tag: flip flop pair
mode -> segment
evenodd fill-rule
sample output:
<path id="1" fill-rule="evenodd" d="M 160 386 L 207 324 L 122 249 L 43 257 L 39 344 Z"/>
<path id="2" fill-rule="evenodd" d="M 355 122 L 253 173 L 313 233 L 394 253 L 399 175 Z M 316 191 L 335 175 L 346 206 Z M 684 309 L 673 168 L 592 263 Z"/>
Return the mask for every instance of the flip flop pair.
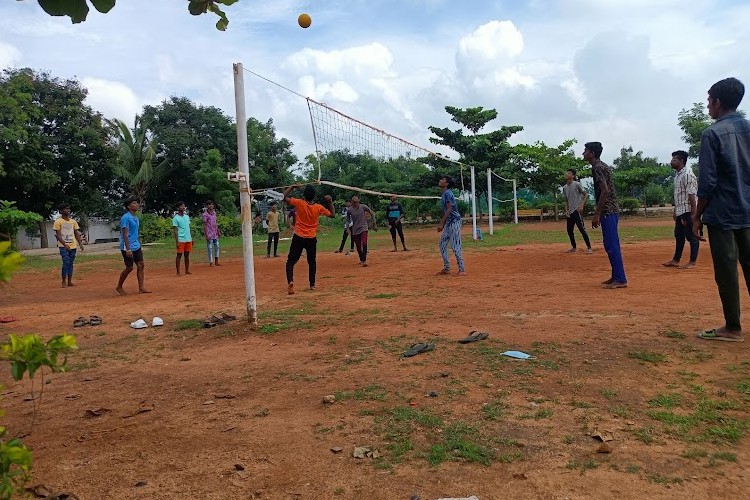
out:
<path id="1" fill-rule="evenodd" d="M 203 328 L 211 328 L 220 325 L 225 324 L 229 321 L 233 321 L 237 319 L 236 316 L 225 313 L 221 313 L 220 315 L 213 315 L 203 320 Z"/>
<path id="2" fill-rule="evenodd" d="M 96 315 L 93 315 L 88 318 L 82 317 L 77 318 L 73 323 L 73 327 L 82 327 L 87 325 L 96 326 L 101 325 L 103 322 L 102 318 Z"/>
<path id="3" fill-rule="evenodd" d="M 484 332 L 476 331 L 471 331 L 467 337 L 458 341 L 459 343 L 464 344 L 470 343 L 483 340 L 488 338 L 489 334 Z"/>
<path id="4" fill-rule="evenodd" d="M 431 343 L 415 343 L 401 355 L 405 358 L 408 357 L 412 357 L 425 352 L 433 351 L 435 348 L 435 344 Z"/>

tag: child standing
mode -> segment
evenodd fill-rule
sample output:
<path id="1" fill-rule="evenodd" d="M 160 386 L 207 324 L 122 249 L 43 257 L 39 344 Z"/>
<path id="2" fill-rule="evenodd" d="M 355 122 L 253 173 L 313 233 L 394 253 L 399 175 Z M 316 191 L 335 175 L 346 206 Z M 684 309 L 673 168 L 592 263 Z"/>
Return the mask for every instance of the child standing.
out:
<path id="1" fill-rule="evenodd" d="M 342 211 L 342 214 L 344 226 L 341 244 L 339 248 L 335 253 L 341 253 L 343 250 L 347 239 L 349 235 L 349 229 L 351 225 L 348 219 L 348 211 L 351 206 L 351 201 L 346 200 L 345 205 Z M 350 240 L 350 250 L 345 253 L 347 257 L 350 253 L 350 252 L 354 250 L 354 240 L 352 237 Z"/>
<path id="2" fill-rule="evenodd" d="M 273 256 L 278 258 L 277 251 L 280 231 L 279 224 L 279 213 L 275 202 L 272 202 L 270 206 L 270 210 L 267 214 L 268 231 L 267 254 L 266 258 L 270 258 L 271 246 L 273 240 Z"/>
<path id="3" fill-rule="evenodd" d="M 73 270 L 74 262 L 78 247 L 83 252 L 82 237 L 79 231 L 79 226 L 77 222 L 70 217 L 71 213 L 71 207 L 67 204 L 61 204 L 58 209 L 61 215 L 54 223 L 53 226 L 62 261 L 62 288 L 74 286 L 72 282 Z"/>
<path id="4" fill-rule="evenodd" d="M 220 266 L 219 260 L 220 250 L 219 238 L 221 237 L 221 233 L 217 223 L 217 216 L 214 203 L 211 199 L 206 202 L 206 210 L 202 215 L 204 232 L 207 244 L 207 249 L 209 264 L 211 266 L 213 265 Z"/>
<path id="5" fill-rule="evenodd" d="M 177 253 L 175 261 L 176 267 L 176 274 L 180 276 L 180 261 L 183 254 L 185 258 L 185 275 L 193 274 L 189 270 L 190 261 L 189 260 L 189 255 L 192 250 L 192 239 L 190 229 L 190 219 L 186 212 L 186 207 L 184 202 L 178 202 L 177 206 L 178 212 L 172 219 L 172 227 L 176 245 Z"/>

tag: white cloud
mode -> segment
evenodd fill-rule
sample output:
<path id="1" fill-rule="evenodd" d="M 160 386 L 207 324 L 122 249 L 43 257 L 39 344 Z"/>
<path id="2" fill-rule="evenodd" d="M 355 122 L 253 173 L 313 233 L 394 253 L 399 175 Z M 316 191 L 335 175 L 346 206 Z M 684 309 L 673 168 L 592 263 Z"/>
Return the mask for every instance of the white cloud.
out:
<path id="1" fill-rule="evenodd" d="M 83 77 L 80 82 L 89 90 L 87 102 L 93 109 L 100 112 L 107 118 L 117 118 L 128 124 L 132 123 L 136 114 L 140 113 L 144 103 L 140 101 L 134 92 L 126 85 L 120 82 L 104 80 L 99 78 Z"/>
<path id="2" fill-rule="evenodd" d="M 512 21 L 505 20 L 501 21 L 495 20 L 482 25 L 470 34 L 464 37 L 459 41 L 458 52 L 459 60 L 466 59 L 473 61 L 478 59 L 494 62 L 500 62 L 512 60 L 522 53 L 524 46 L 523 37 L 521 33 L 515 26 Z"/>
<path id="3" fill-rule="evenodd" d="M 0 42 L 0 70 L 10 67 L 15 67 L 21 60 L 22 56 L 21 52 L 17 48 L 12 45 Z"/>
<path id="4" fill-rule="evenodd" d="M 356 79 L 377 76 L 387 76 L 393 63 L 393 56 L 390 50 L 380 43 L 374 43 L 367 45 L 350 47 L 338 50 L 325 51 L 316 49 L 305 48 L 289 56 L 283 64 L 283 68 L 293 73 L 303 74 L 312 73 L 328 78 L 342 78 L 347 77 Z"/>

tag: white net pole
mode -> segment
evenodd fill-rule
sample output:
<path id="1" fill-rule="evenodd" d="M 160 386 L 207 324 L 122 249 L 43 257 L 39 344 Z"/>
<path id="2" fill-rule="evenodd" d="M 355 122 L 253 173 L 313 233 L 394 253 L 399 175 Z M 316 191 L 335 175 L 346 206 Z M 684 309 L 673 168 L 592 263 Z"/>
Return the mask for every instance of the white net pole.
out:
<path id="1" fill-rule="evenodd" d="M 476 201 L 475 171 L 473 164 L 471 167 L 471 189 L 472 211 L 472 219 L 473 235 L 473 239 L 478 240 L 477 224 Z"/>
<path id="2" fill-rule="evenodd" d="M 489 234 L 492 235 L 494 234 L 493 219 L 493 206 L 492 187 L 491 170 L 488 166 L 487 171 L 487 196 L 488 206 L 489 228 Z"/>
<path id="3" fill-rule="evenodd" d="M 242 63 L 237 63 L 233 65 L 234 79 L 234 87 L 236 111 L 236 127 L 238 150 L 238 166 L 244 179 L 240 178 L 240 197 L 242 228 L 245 289 L 248 320 L 252 325 L 257 325 L 257 312 L 253 247 L 252 220 L 252 197 L 250 192 L 249 163 L 246 110 L 244 87 L 244 76 Z"/>
<path id="4" fill-rule="evenodd" d="M 517 182 L 514 178 L 513 181 L 513 194 L 514 216 L 514 223 L 518 225 L 518 213 L 517 192 Z"/>

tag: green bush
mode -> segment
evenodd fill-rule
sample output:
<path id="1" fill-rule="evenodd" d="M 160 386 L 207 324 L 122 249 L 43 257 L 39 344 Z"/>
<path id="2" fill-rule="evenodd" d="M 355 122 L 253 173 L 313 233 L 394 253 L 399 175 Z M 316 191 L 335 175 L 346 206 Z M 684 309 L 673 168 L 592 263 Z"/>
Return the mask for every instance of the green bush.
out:
<path id="1" fill-rule="evenodd" d="M 629 214 L 633 214 L 637 212 L 641 207 L 641 203 L 638 199 L 634 198 L 623 198 L 619 203 L 621 210 L 625 213 Z"/>
<path id="2" fill-rule="evenodd" d="M 237 216 L 219 214 L 217 217 L 217 224 L 223 236 L 229 237 L 242 236 L 242 226 L 241 219 Z M 200 235 L 202 233 L 202 226 Z"/>
<path id="3" fill-rule="evenodd" d="M 149 243 L 172 237 L 172 229 L 171 218 L 166 218 L 153 214 L 146 213 L 140 215 L 140 235 L 142 243 Z"/>
<path id="4" fill-rule="evenodd" d="M 649 206 L 663 205 L 668 196 L 663 187 L 659 185 L 653 184 L 646 187 L 645 192 L 645 197 L 646 205 Z"/>
<path id="5" fill-rule="evenodd" d="M 545 201 L 541 201 L 535 203 L 533 208 L 535 208 L 543 210 L 543 212 L 548 213 L 554 212 L 554 203 Z"/>

